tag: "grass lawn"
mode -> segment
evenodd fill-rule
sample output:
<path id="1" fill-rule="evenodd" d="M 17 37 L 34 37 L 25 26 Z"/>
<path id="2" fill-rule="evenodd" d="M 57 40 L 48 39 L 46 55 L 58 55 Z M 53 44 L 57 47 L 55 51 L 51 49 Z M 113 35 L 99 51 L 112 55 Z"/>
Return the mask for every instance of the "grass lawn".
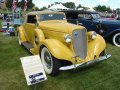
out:
<path id="1" fill-rule="evenodd" d="M 68 71 L 63 71 L 56 77 L 54 77 L 48 76 L 48 80 L 44 82 L 37 84 L 36 89 L 37 90 L 120 90 L 120 49 L 110 44 L 107 44 L 107 53 L 108 51 L 111 55 L 112 53 L 112 57 L 108 60 L 87 68 L 81 69 L 75 70 L 77 71 L 72 70 Z M 0 90 L 34 90 L 34 86 L 27 86 L 23 71 L 20 60 L 20 57 L 28 56 L 30 55 L 24 47 L 20 47 L 18 43 L 17 36 L 13 37 L 7 37 L 2 35 L 2 33 L 0 33 Z"/>

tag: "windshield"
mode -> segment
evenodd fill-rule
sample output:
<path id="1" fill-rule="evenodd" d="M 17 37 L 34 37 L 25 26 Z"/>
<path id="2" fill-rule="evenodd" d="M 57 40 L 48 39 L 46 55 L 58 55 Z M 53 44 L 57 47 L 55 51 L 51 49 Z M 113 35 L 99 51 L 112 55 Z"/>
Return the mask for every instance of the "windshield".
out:
<path id="1" fill-rule="evenodd" d="M 91 19 L 100 19 L 101 18 L 99 14 L 78 14 L 78 18 Z"/>
<path id="2" fill-rule="evenodd" d="M 39 17 L 39 21 L 52 20 L 65 20 L 66 19 L 64 15 L 65 14 L 41 14 Z"/>
<path id="3" fill-rule="evenodd" d="M 91 14 L 94 20 L 95 19 L 100 19 L 102 17 L 98 14 Z"/>

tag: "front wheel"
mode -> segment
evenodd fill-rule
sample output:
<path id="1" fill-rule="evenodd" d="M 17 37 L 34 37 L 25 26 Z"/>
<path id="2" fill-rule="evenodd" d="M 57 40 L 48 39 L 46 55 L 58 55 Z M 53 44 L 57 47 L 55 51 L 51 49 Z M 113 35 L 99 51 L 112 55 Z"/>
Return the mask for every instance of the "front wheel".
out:
<path id="1" fill-rule="evenodd" d="M 120 47 L 120 33 L 117 33 L 113 35 L 113 40 L 112 40 L 114 45 L 118 47 Z"/>
<path id="2" fill-rule="evenodd" d="M 58 74 L 59 73 L 60 63 L 58 59 L 54 58 L 46 47 L 43 47 L 41 51 L 41 58 L 44 69 L 46 73 L 52 76 L 54 76 Z"/>

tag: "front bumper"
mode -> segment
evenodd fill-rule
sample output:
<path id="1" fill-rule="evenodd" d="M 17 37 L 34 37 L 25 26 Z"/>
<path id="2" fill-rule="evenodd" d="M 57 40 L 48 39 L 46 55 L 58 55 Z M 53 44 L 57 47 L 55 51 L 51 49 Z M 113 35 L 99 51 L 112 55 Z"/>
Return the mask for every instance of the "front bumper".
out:
<path id="1" fill-rule="evenodd" d="M 79 67 L 80 68 L 84 67 L 97 63 L 101 61 L 103 61 L 111 57 L 110 53 L 109 55 L 108 53 L 107 55 L 99 57 L 98 59 L 92 60 L 87 62 L 79 63 L 81 64 L 76 64 L 68 66 L 60 67 L 59 70 L 67 70 L 74 69 Z"/>

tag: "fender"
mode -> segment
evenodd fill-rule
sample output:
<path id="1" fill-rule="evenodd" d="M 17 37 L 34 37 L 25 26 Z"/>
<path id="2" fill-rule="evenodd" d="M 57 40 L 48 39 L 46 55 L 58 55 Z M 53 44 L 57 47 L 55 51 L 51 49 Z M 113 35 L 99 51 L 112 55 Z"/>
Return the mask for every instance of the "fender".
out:
<path id="1" fill-rule="evenodd" d="M 105 35 L 104 38 L 106 38 L 114 34 L 119 32 L 120 34 L 120 29 L 117 29 L 110 32 L 110 33 Z"/>
<path id="2" fill-rule="evenodd" d="M 28 41 L 27 37 L 25 35 L 24 28 L 25 27 L 21 26 L 17 28 L 17 32 L 19 32 L 21 41 L 22 42 Z"/>
<path id="3" fill-rule="evenodd" d="M 42 43 L 40 48 L 40 52 L 43 46 L 44 46 L 48 48 L 48 49 L 54 57 L 59 59 L 62 60 L 66 60 L 72 62 L 71 58 L 74 56 L 74 55 L 70 49 L 61 42 L 55 39 L 45 39 Z"/>
<path id="4" fill-rule="evenodd" d="M 38 39 L 38 44 L 35 43 L 35 39 L 34 41 L 34 45 L 33 43 L 34 46 L 34 49 L 32 51 L 33 54 L 38 54 L 39 52 L 39 50 L 41 42 L 45 40 L 44 34 L 42 30 L 37 28 L 36 28 L 34 33 L 34 37 L 35 35 Z"/>
<path id="5" fill-rule="evenodd" d="M 95 59 L 99 57 L 100 54 L 104 51 L 106 47 L 106 43 L 103 37 L 98 34 L 97 33 L 96 39 L 92 41 L 89 42 L 88 46 L 88 50 L 89 56 L 92 58 L 90 59 Z"/>

